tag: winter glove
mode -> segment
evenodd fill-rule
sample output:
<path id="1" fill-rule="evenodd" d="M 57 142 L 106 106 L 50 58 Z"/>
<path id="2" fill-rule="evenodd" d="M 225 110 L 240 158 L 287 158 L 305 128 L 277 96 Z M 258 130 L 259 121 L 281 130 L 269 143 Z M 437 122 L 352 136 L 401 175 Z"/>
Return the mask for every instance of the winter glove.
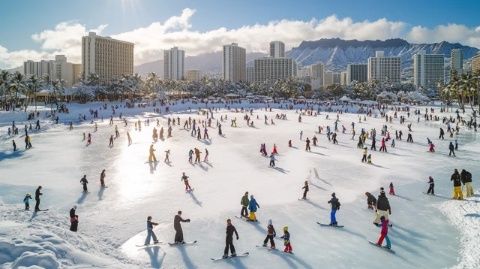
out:
<path id="1" fill-rule="evenodd" d="M 236 239 L 239 240 L 239 237 L 237 235 Z"/>
<path id="2" fill-rule="evenodd" d="M 187 219 L 187 222 L 190 222 L 190 219 Z"/>

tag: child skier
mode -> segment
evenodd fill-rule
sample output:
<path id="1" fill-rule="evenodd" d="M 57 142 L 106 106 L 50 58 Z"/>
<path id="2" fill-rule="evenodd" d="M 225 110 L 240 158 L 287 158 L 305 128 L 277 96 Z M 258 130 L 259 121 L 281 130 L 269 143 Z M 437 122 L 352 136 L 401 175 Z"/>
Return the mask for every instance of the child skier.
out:
<path id="1" fill-rule="evenodd" d="M 377 245 L 380 246 L 382 245 L 384 238 L 386 241 L 386 248 L 391 249 L 391 243 L 388 236 L 388 232 L 389 220 L 383 216 L 380 218 L 381 222 L 381 233 L 379 238 L 377 242 Z"/>
<path id="2" fill-rule="evenodd" d="M 284 226 L 283 229 L 284 234 L 280 238 L 284 239 L 284 245 L 285 247 L 284 252 L 288 253 L 292 253 L 292 247 L 290 241 L 290 233 L 288 231 L 288 226 Z"/>
<path id="3" fill-rule="evenodd" d="M 275 246 L 274 237 L 276 237 L 276 233 L 274 227 L 272 223 L 272 222 L 271 218 L 268 222 L 267 231 L 267 235 L 263 243 L 263 247 L 267 247 L 267 242 L 270 241 L 270 245 L 271 249 L 275 249 Z"/>
<path id="4" fill-rule="evenodd" d="M 25 210 L 28 211 L 29 209 L 29 200 L 32 199 L 31 195 L 28 193 L 27 193 L 24 198 L 23 201 L 25 205 Z"/>
<path id="5" fill-rule="evenodd" d="M 389 194 L 391 195 L 395 195 L 395 191 L 394 188 L 392 181 L 389 186 Z"/>
<path id="6" fill-rule="evenodd" d="M 371 193 L 367 192 L 365 194 L 367 197 L 367 203 L 368 209 L 376 210 L 375 209 L 376 206 L 377 200 Z"/>

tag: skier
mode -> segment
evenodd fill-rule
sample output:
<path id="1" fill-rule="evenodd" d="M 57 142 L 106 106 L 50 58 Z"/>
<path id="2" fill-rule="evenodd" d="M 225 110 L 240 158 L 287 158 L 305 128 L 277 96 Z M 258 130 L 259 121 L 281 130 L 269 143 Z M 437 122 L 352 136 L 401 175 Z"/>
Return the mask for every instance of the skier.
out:
<path id="1" fill-rule="evenodd" d="M 395 195 L 395 192 L 394 187 L 392 181 L 389 186 L 389 195 Z"/>
<path id="2" fill-rule="evenodd" d="M 381 222 L 381 232 L 380 237 L 377 242 L 377 245 L 381 247 L 382 244 L 384 239 L 386 240 L 386 247 L 387 249 L 391 249 L 391 243 L 388 236 L 388 232 L 389 220 L 383 216 L 380 218 Z"/>
<path id="3" fill-rule="evenodd" d="M 87 178 L 86 180 L 86 175 L 85 175 L 81 178 L 80 182 L 83 186 L 83 192 L 86 192 L 84 193 L 88 192 L 87 186 L 88 182 Z"/>
<path id="4" fill-rule="evenodd" d="M 250 211 L 248 221 L 252 221 L 257 222 L 256 216 L 255 214 L 258 208 L 260 208 L 259 204 L 258 204 L 253 195 L 251 195 L 248 207 L 249 211 Z"/>
<path id="5" fill-rule="evenodd" d="M 428 194 L 435 195 L 434 192 L 434 180 L 432 176 L 429 176 L 429 182 L 428 180 L 429 187 L 427 193 Z"/>
<path id="6" fill-rule="evenodd" d="M 76 211 L 77 207 L 75 204 L 71 209 L 69 214 L 70 216 L 70 223 L 71 221 L 70 231 L 72 231 L 76 232 L 78 229 L 78 215 L 76 215 Z"/>
<path id="7" fill-rule="evenodd" d="M 284 226 L 283 229 L 284 234 L 280 238 L 284 239 L 284 243 L 285 249 L 284 247 L 284 252 L 288 253 L 292 253 L 292 249 L 290 241 L 290 233 L 288 231 L 288 226 Z"/>
<path id="8" fill-rule="evenodd" d="M 451 177 L 451 181 L 453 181 L 453 188 L 454 186 L 453 195 L 453 199 L 463 200 L 463 195 L 461 187 L 461 183 L 462 184 L 460 175 L 457 169 L 455 169 L 454 172 Z"/>
<path id="9" fill-rule="evenodd" d="M 178 211 L 178 213 L 174 218 L 174 228 L 176 233 L 174 242 L 177 244 L 184 244 L 183 231 L 181 226 L 181 222 L 190 222 L 190 219 L 184 219 L 181 217 L 182 211 Z"/>
<path id="10" fill-rule="evenodd" d="M 271 167 L 275 167 L 275 157 L 273 153 L 270 155 L 270 162 L 269 166 Z"/>
<path id="11" fill-rule="evenodd" d="M 383 152 L 387 152 L 386 147 L 385 138 L 382 138 L 381 143 L 380 152 L 385 151 Z"/>
<path id="12" fill-rule="evenodd" d="M 433 152 L 435 152 L 435 148 L 434 150 L 435 146 L 433 143 L 429 143 L 429 152 L 435 153 Z"/>
<path id="13" fill-rule="evenodd" d="M 411 133 L 408 133 L 407 140 L 407 142 L 413 143 L 413 138 Z"/>
<path id="14" fill-rule="evenodd" d="M 440 132 L 439 139 L 444 140 L 444 130 L 441 128 L 440 127 Z"/>
<path id="15" fill-rule="evenodd" d="M 368 209 L 370 209 L 374 210 L 376 206 L 377 200 L 371 193 L 367 192 L 365 194 L 367 198 L 367 203 Z"/>
<path id="16" fill-rule="evenodd" d="M 158 240 L 153 230 L 153 226 L 159 225 L 157 224 L 159 223 L 152 222 L 152 218 L 153 217 L 149 216 L 147 218 L 147 236 L 144 245 L 149 245 L 150 243 L 150 239 L 153 238 L 154 244 L 157 244 L 158 242 Z"/>
<path id="17" fill-rule="evenodd" d="M 453 154 L 454 157 L 456 157 L 454 150 L 454 146 L 452 142 L 450 142 L 449 145 L 449 156 L 451 156 Z"/>
<path id="18" fill-rule="evenodd" d="M 304 187 L 301 188 L 304 189 L 303 195 L 302 199 L 306 200 L 307 198 L 307 194 L 309 190 L 309 188 L 308 181 L 305 181 L 304 183 Z"/>
<path id="19" fill-rule="evenodd" d="M 335 193 L 333 193 L 331 194 L 332 198 L 327 202 L 331 204 L 330 223 L 329 225 L 332 226 L 337 226 L 336 215 L 336 211 L 340 209 L 340 203 L 338 199 L 336 197 Z"/>
<path id="20" fill-rule="evenodd" d="M 376 217 L 374 221 L 374 223 L 376 226 L 380 225 L 380 219 L 383 215 L 386 219 L 388 219 L 390 214 L 391 214 L 391 209 L 390 205 L 383 188 L 381 188 L 380 195 L 378 196 L 376 208 Z"/>
<path id="21" fill-rule="evenodd" d="M 470 197 L 474 195 L 473 191 L 472 182 L 472 174 L 464 169 L 463 168 L 460 174 L 461 180 L 463 184 L 465 187 L 466 195 L 465 195 L 466 197 Z"/>
<path id="22" fill-rule="evenodd" d="M 105 169 L 103 169 L 100 175 L 100 183 L 102 188 L 103 188 L 107 187 L 105 186 L 105 182 L 104 182 L 106 174 L 105 173 Z"/>
<path id="23" fill-rule="evenodd" d="M 191 191 L 192 191 L 192 189 L 190 185 L 189 184 L 189 177 L 185 175 L 185 173 L 184 171 L 181 178 L 182 182 L 183 180 L 185 185 L 185 190 L 186 192 Z"/>
<path id="24" fill-rule="evenodd" d="M 265 238 L 263 243 L 263 247 L 267 247 L 267 242 L 270 241 L 270 247 L 271 249 L 275 249 L 275 246 L 274 237 L 276 237 L 276 232 L 272 223 L 272 221 L 273 220 L 269 219 L 267 229 L 267 234 L 266 238 Z"/>
<path id="25" fill-rule="evenodd" d="M 155 145 L 151 144 L 149 150 L 149 156 L 148 161 L 150 162 L 154 161 L 152 162 L 157 162 L 157 160 L 154 153 L 155 151 L 154 147 L 153 146 Z"/>
<path id="26" fill-rule="evenodd" d="M 310 146 L 310 141 L 308 137 L 307 136 L 306 142 L 306 146 L 305 150 L 307 151 L 311 151 Z"/>
<path id="27" fill-rule="evenodd" d="M 35 194 L 35 199 L 36 203 L 35 208 L 35 212 L 40 211 L 39 207 L 40 203 L 40 196 L 44 194 L 42 193 L 41 192 L 42 186 L 40 186 L 36 189 Z"/>
<path id="28" fill-rule="evenodd" d="M 224 259 L 228 257 L 228 253 L 230 249 L 231 256 L 234 257 L 236 256 L 235 248 L 233 244 L 233 235 L 235 232 L 236 238 L 238 241 L 239 239 L 238 233 L 236 229 L 233 225 L 232 226 L 231 219 L 227 219 L 226 236 L 226 245 L 224 251 L 224 255 L 221 257 L 224 258 Z"/>
<path id="29" fill-rule="evenodd" d="M 23 201 L 25 205 L 25 210 L 28 211 L 29 209 L 29 200 L 32 199 L 31 195 L 28 193 L 27 193 L 24 198 Z"/>
<path id="30" fill-rule="evenodd" d="M 170 153 L 170 150 L 166 150 L 165 153 L 165 157 L 164 162 L 166 163 L 170 163 L 169 157 Z"/>
<path id="31" fill-rule="evenodd" d="M 249 218 L 248 217 L 248 206 L 250 201 L 249 200 L 248 196 L 248 192 L 245 192 L 244 196 L 242 196 L 241 201 L 242 208 L 241 211 L 241 217 Z"/>
<path id="32" fill-rule="evenodd" d="M 361 163 L 366 162 L 367 162 L 367 155 L 368 151 L 367 147 L 364 147 L 364 149 L 363 156 L 361 161 L 363 162 Z"/>

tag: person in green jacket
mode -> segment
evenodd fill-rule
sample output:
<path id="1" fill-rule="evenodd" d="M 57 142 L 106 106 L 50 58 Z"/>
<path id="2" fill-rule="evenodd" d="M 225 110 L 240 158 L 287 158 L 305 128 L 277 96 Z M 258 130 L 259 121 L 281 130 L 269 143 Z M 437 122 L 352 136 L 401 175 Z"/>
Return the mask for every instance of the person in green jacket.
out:
<path id="1" fill-rule="evenodd" d="M 247 210 L 249 203 L 248 192 L 246 192 L 242 198 L 241 201 L 242 208 L 241 211 L 241 216 L 247 218 L 248 218 L 248 208 Z"/>

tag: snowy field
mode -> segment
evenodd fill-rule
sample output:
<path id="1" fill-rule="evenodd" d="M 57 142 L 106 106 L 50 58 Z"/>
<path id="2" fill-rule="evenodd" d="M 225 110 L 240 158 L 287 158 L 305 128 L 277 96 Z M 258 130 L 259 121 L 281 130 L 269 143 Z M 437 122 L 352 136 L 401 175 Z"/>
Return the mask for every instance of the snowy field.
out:
<path id="1" fill-rule="evenodd" d="M 361 128 L 377 130 L 377 150 L 381 139 L 380 131 L 385 122 L 384 118 L 372 116 L 359 123 L 357 113 L 339 114 L 338 146 L 329 142 L 325 133 L 326 125 L 333 129 L 337 113 L 323 111 L 317 116 L 302 115 L 302 122 L 298 122 L 299 111 L 274 109 L 270 112 L 255 106 L 252 117 L 255 127 L 248 127 L 243 117 L 247 114 L 223 108 L 213 113 L 215 118 L 209 131 L 210 140 L 198 140 L 182 127 L 186 118 L 205 120 L 195 107 L 190 111 L 183 105 L 172 106 L 172 114 L 155 114 L 152 107 L 116 110 L 114 125 L 109 125 L 110 110 L 101 110 L 96 133 L 90 119 L 89 108 L 99 109 L 100 104 L 70 105 L 70 114 L 59 114 L 61 124 L 55 124 L 43 117 L 48 108 L 42 108 L 41 118 L 42 130 L 31 133 L 32 149 L 24 150 L 23 122 L 27 118 L 23 112 L 0 112 L 0 268 L 304 268 L 480 268 L 480 197 L 475 196 L 464 201 L 450 200 L 452 189 L 450 178 L 454 168 L 472 172 L 474 188 L 478 186 L 480 142 L 476 133 L 461 125 L 459 136 L 438 140 L 439 127 L 447 128 L 439 121 L 425 121 L 412 114 L 402 125 L 397 117 L 387 125 L 392 137 L 397 129 L 405 135 L 392 149 L 387 142 L 388 153 L 371 152 L 373 165 L 361 163 L 362 151 L 356 147 Z M 388 196 L 392 208 L 390 237 L 395 255 L 367 243 L 378 239 L 380 229 L 373 225 L 374 213 L 367 209 L 364 192 L 368 191 L 377 196 L 381 186 L 387 189 L 390 182 L 395 185 L 397 196 Z M 179 209 L 191 222 L 182 224 L 186 241 L 199 240 L 195 245 L 172 247 L 166 244 L 140 249 L 146 237 L 146 218 L 149 214 L 160 224 L 154 229 L 161 242 L 174 241 L 173 218 Z M 210 261 L 224 253 L 226 218 L 231 218 L 241 238 L 233 241 L 238 253 L 251 252 L 248 257 L 216 261 Z M 158 165 L 146 162 L 157 118 L 167 134 L 167 117 L 181 118 L 181 125 L 173 126 L 173 137 L 154 143 Z M 240 200 L 245 191 L 254 195 L 261 208 L 257 212 L 258 223 L 246 222 L 236 217 L 240 215 Z M 36 213 L 24 211 L 22 201 L 26 192 L 33 195 L 38 184 L 44 186 L 41 208 L 50 210 Z M 330 210 L 328 201 L 332 192 L 336 193 L 342 205 L 336 219 L 344 228 L 320 227 L 316 222 L 328 223 Z M 269 218 L 277 230 L 276 244 L 280 251 L 271 251 L 255 247 L 263 242 Z M 209 162 L 188 163 L 188 151 L 195 147 L 210 151 Z M 278 149 L 276 168 L 268 168 L 269 159 L 259 153 L 260 143 L 266 143 L 269 154 L 275 143 Z M 283 226 L 289 226 L 294 255 L 283 253 L 283 241 L 279 238 Z M 14 137 L 20 150 L 12 153 L 11 140 L 5 133 L 15 118 L 21 134 Z M 79 229 L 77 233 L 69 231 L 69 210 L 74 205 L 78 205 Z M 460 144 L 456 159 L 448 156 L 448 143 L 456 138 Z M 428 175 L 434 177 L 436 197 L 426 195 Z M 186 194 L 181 178 L 183 171 L 188 175 L 194 191 Z M 108 147 L 108 140 L 116 124 L 121 134 L 112 147 Z M 305 179 L 311 183 L 307 201 L 299 200 Z M 318 137 L 318 145 L 305 152 L 305 138 Z M 90 182 L 88 194 L 83 194 L 79 180 L 85 174 Z M 407 123 L 412 123 L 414 143 L 406 143 Z M 219 136 L 215 121 L 226 115 L 228 119 L 221 123 L 224 136 Z M 106 189 L 100 188 L 99 175 L 106 168 Z M 436 144 L 436 153 L 428 153 L 427 136 Z M 92 145 L 86 146 L 82 133 L 92 133 Z M 163 162 L 164 153 L 168 148 L 171 152 L 169 166 Z M 356 140 L 351 140 L 351 122 L 355 122 Z M 434 116 L 454 116 L 454 112 L 441 114 L 436 106 Z M 133 122 L 141 119 L 142 131 L 136 131 Z M 127 128 L 118 117 L 120 111 L 129 122 Z M 134 143 L 128 147 L 126 135 L 128 130 Z M 87 121 L 78 122 L 78 114 L 87 114 Z M 275 114 L 287 114 L 287 120 L 275 119 Z M 230 121 L 237 118 L 237 127 L 230 127 Z M 73 131 L 68 129 L 68 121 L 74 121 Z M 343 124 L 348 129 L 344 135 L 340 129 Z M 317 133 L 319 125 L 325 128 L 322 134 Z M 149 126 L 143 125 L 147 117 L 151 121 Z M 288 140 L 292 140 L 293 148 L 288 148 Z M 462 115 L 469 121 L 468 113 Z M 264 124 L 265 114 L 269 124 Z M 303 130 L 303 140 L 298 136 Z"/>

